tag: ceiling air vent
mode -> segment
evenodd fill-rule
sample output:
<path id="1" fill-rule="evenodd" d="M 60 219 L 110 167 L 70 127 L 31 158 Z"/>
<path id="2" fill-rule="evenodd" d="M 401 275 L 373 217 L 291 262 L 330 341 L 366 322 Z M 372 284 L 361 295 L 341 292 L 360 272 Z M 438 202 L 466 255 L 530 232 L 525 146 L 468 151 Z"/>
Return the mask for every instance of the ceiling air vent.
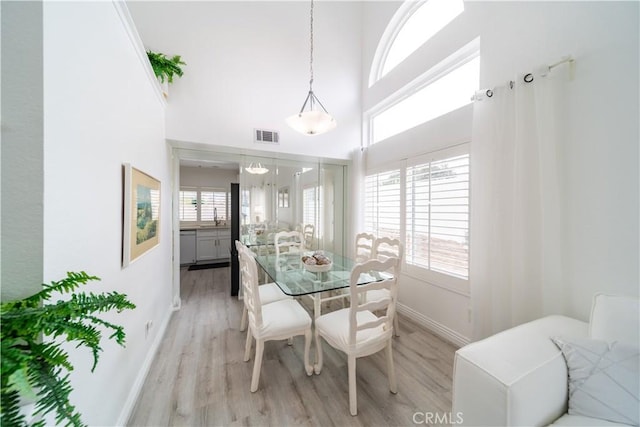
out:
<path id="1" fill-rule="evenodd" d="M 254 134 L 256 143 L 279 144 L 279 134 L 277 131 L 265 130 L 256 129 Z"/>

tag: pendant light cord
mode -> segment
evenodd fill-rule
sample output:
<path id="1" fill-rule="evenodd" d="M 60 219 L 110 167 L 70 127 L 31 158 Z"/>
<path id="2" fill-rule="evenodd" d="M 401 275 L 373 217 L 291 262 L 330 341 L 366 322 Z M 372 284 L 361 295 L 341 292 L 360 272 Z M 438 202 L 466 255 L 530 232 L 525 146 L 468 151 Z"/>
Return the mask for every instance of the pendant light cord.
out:
<path id="1" fill-rule="evenodd" d="M 313 21 L 313 12 L 314 4 L 313 0 L 311 0 L 310 15 L 310 83 L 310 92 L 312 92 L 312 86 L 314 78 L 313 67 L 313 54 L 314 44 Z"/>

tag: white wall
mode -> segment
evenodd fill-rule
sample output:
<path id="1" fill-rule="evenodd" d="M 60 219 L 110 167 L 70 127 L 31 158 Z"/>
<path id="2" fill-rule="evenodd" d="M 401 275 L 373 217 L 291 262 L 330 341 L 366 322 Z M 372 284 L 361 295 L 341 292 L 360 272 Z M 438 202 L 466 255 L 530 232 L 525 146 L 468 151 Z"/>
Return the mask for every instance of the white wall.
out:
<path id="1" fill-rule="evenodd" d="M 239 170 L 232 170 L 209 167 L 196 167 L 180 166 L 180 183 L 181 187 L 199 187 L 222 188 L 229 190 L 232 182 L 238 182 L 238 176 Z"/>
<path id="2" fill-rule="evenodd" d="M 566 245 L 563 249 L 567 279 L 563 313 L 587 320 L 593 293 L 599 290 L 637 295 L 639 291 L 639 144 L 638 115 L 639 69 L 638 2 L 493 2 L 465 1 L 465 12 L 400 66 L 371 88 L 367 88 L 369 70 L 377 44 L 388 22 L 399 6 L 399 2 L 367 3 L 364 7 L 363 38 L 363 108 L 367 110 L 464 44 L 479 36 L 481 49 L 481 88 L 504 84 L 518 72 L 529 72 L 571 53 L 576 60 L 576 75 L 571 87 L 570 114 L 565 119 L 570 129 L 563 154 L 566 159 L 564 181 L 566 188 Z M 400 301 L 408 311 L 458 341 L 470 336 L 471 326 L 468 321 L 469 298 L 409 277 L 402 281 Z M 471 108 L 463 108 L 448 116 L 381 143 L 371 149 L 366 157 L 367 167 L 371 168 L 437 148 L 448 140 L 452 143 L 471 138 Z"/>
<path id="3" fill-rule="evenodd" d="M 74 388 L 71 399 L 88 425 L 122 425 L 134 401 L 136 391 L 171 312 L 172 267 L 170 155 L 164 139 L 164 105 L 155 91 L 155 82 L 145 74 L 145 65 L 139 58 L 113 3 L 109 2 L 44 2 L 44 109 L 45 113 L 44 174 L 44 279 L 50 281 L 64 277 L 65 272 L 83 270 L 102 279 L 100 283 L 91 284 L 87 291 L 125 293 L 138 308 L 120 313 L 105 313 L 104 319 L 124 326 L 127 336 L 125 349 L 104 338 L 98 365 L 94 373 L 90 372 L 92 357 L 89 351 L 67 346 L 74 369 L 70 379 Z M 160 244 L 125 268 L 121 269 L 122 201 L 122 165 L 125 161 L 161 181 Z M 154 322 L 149 334 L 145 337 L 145 323 Z"/>
<path id="4" fill-rule="evenodd" d="M 314 17 L 314 92 L 338 122 L 338 128 L 326 134 L 310 137 L 299 134 L 287 127 L 283 119 L 300 111 L 309 86 L 309 2 L 243 1 L 213 1 L 209 2 L 131 2 L 130 8 L 145 45 L 152 50 L 181 55 L 186 63 L 183 76 L 170 87 L 167 114 L 167 137 L 175 140 L 258 149 L 268 151 L 347 159 L 351 149 L 360 145 L 361 2 L 315 2 Z M 253 128 L 281 131 L 279 146 L 253 143 Z"/>

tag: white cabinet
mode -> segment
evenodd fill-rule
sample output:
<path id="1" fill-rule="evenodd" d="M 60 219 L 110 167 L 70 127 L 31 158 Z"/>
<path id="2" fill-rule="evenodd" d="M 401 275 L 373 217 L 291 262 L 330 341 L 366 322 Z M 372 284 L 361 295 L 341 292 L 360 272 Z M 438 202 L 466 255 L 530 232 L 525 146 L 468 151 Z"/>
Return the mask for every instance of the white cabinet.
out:
<path id="1" fill-rule="evenodd" d="M 190 230 L 186 231 L 180 231 L 180 264 L 191 264 L 196 262 L 196 230 Z"/>
<path id="2" fill-rule="evenodd" d="M 197 261 L 202 261 L 224 259 L 229 258 L 230 238 L 230 229 L 204 229 L 202 230 L 197 230 Z"/>
<path id="3" fill-rule="evenodd" d="M 217 254 L 216 250 L 217 230 L 197 230 L 197 261 L 203 261 L 216 259 Z"/>
<path id="4" fill-rule="evenodd" d="M 218 230 L 217 253 L 218 259 L 227 259 L 230 257 L 230 253 L 231 237 L 229 229 L 222 229 Z"/>

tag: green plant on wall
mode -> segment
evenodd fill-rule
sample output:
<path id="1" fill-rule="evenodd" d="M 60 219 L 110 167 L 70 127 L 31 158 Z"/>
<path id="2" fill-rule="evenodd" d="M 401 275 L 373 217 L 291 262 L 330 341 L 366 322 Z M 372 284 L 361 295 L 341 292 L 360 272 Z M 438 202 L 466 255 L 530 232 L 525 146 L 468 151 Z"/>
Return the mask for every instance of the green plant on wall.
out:
<path id="1" fill-rule="evenodd" d="M 181 55 L 175 55 L 172 57 L 168 57 L 164 54 L 155 52 L 148 50 L 147 53 L 150 63 L 157 78 L 163 83 L 166 81 L 169 83 L 173 83 L 173 78 L 175 74 L 180 78 L 183 74 L 182 65 L 187 65 L 181 59 Z"/>
<path id="2" fill-rule="evenodd" d="M 66 278 L 44 286 L 41 291 L 27 298 L 0 303 L 1 337 L 1 369 L 0 424 L 4 426 L 19 426 L 28 424 L 25 415 L 20 413 L 21 398 L 35 399 L 35 415 L 44 416 L 52 411 L 56 411 L 56 424 L 83 426 L 81 416 L 68 399 L 72 389 L 69 379 L 69 373 L 73 368 L 62 345 L 64 341 L 76 343 L 76 347 L 86 347 L 92 350 L 93 358 L 92 373 L 96 366 L 101 348 L 102 330 L 112 331 L 109 337 L 124 347 L 125 333 L 122 327 L 100 319 L 97 314 L 113 310 L 135 309 L 135 305 L 128 300 L 126 295 L 115 292 L 97 294 L 72 291 L 88 282 L 101 279 L 83 272 L 68 272 Z M 51 303 L 52 297 L 70 293 L 70 298 Z M 44 420 L 33 425 L 44 425 Z"/>

